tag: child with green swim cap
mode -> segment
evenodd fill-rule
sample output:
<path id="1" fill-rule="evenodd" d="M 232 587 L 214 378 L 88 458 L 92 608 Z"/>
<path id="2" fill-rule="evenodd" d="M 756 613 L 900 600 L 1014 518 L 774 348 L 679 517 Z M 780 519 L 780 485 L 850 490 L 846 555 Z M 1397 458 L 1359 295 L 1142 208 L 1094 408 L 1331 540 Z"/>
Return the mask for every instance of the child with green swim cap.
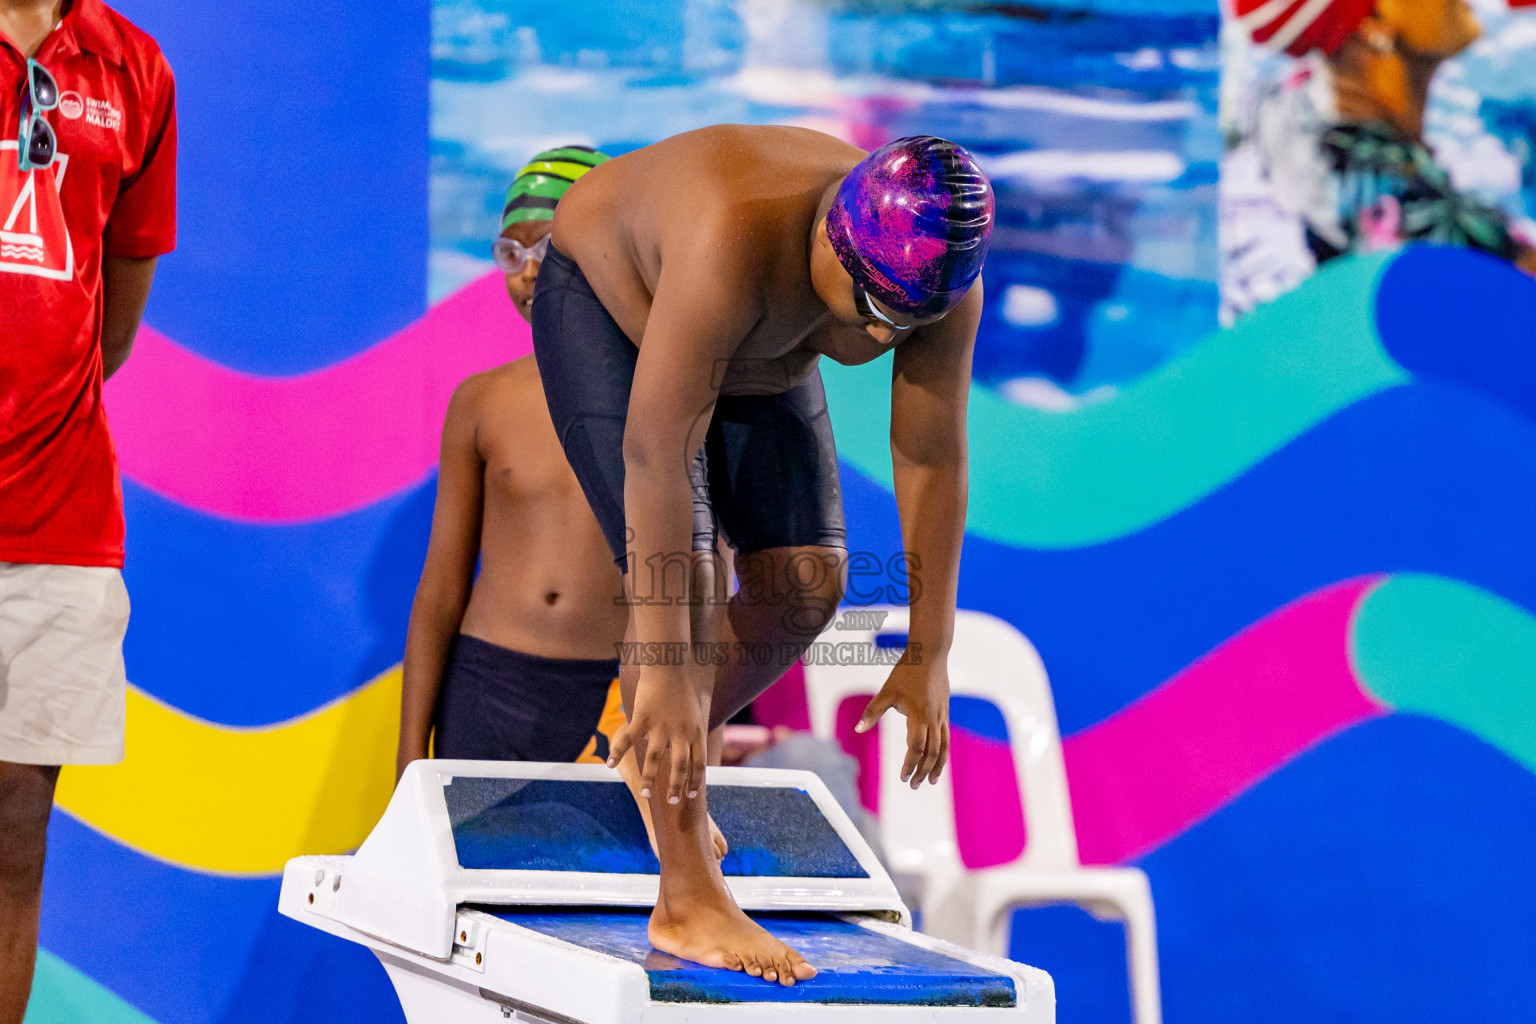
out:
<path id="1" fill-rule="evenodd" d="M 622 639 L 624 621 L 612 603 L 620 592 L 618 576 L 605 555 L 605 546 L 559 448 L 545 405 L 534 358 L 530 355 L 470 377 L 458 386 L 446 412 L 430 541 L 407 632 L 397 770 L 428 753 L 430 737 L 437 757 L 570 761 L 586 752 L 606 751 L 606 737 L 598 727 L 617 673 L 613 642 Z M 581 146 L 539 153 L 512 182 L 495 254 L 514 305 L 525 320 L 557 200 L 574 180 L 605 157 Z"/>
<path id="2" fill-rule="evenodd" d="M 530 322 L 534 285 L 547 247 L 557 203 L 573 183 L 593 168 L 608 160 L 606 155 L 588 147 L 573 145 L 543 151 L 531 159 L 517 174 L 507 192 L 501 222 L 502 230 L 493 247 L 493 254 L 499 268 L 505 273 L 508 293 L 519 313 Z"/>
<path id="3" fill-rule="evenodd" d="M 615 645 L 623 640 L 626 617 L 619 574 L 554 434 L 533 355 L 465 379 L 450 401 L 443 433 L 436 500 L 428 552 L 411 613 L 405 656 L 397 774 L 412 760 L 429 756 L 480 759 L 601 762 L 607 758 L 609 738 L 625 720 L 618 693 Z M 514 306 L 526 320 L 558 201 L 574 181 L 608 157 L 585 146 L 568 146 L 541 152 L 519 171 L 509 189 L 493 253 Z M 638 768 L 631 756 L 620 768 L 638 795 Z M 722 857 L 726 844 L 716 829 L 713 836 Z"/>

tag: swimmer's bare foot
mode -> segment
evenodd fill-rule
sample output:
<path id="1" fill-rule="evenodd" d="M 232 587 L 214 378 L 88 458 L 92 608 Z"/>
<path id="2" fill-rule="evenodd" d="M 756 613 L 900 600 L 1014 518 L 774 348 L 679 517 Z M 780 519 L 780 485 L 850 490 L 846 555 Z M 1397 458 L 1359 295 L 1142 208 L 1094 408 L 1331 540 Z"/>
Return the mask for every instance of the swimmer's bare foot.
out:
<path id="1" fill-rule="evenodd" d="M 642 781 L 638 762 L 632 748 L 619 763 L 617 770 L 630 790 L 640 812 L 653 853 L 660 854 L 649 800 L 641 795 Z M 729 851 L 728 843 L 711 816 L 708 822 L 711 838 L 717 859 L 723 859 Z"/>
<path id="2" fill-rule="evenodd" d="M 722 874 L 720 850 L 724 842 L 708 813 L 706 786 L 701 786 L 695 797 L 670 805 L 658 787 L 648 799 L 662 847 L 659 894 L 647 929 L 651 943 L 657 950 L 709 966 L 745 972 L 752 976 L 787 986 L 813 978 L 817 972 L 802 956 L 747 917 L 737 905 Z"/>
<path id="3" fill-rule="evenodd" d="M 799 953 L 774 937 L 739 909 L 717 874 L 715 883 L 697 899 L 659 899 L 649 922 L 649 939 L 655 948 L 683 959 L 713 967 L 743 971 L 754 977 L 788 986 L 813 978 L 817 972 Z"/>

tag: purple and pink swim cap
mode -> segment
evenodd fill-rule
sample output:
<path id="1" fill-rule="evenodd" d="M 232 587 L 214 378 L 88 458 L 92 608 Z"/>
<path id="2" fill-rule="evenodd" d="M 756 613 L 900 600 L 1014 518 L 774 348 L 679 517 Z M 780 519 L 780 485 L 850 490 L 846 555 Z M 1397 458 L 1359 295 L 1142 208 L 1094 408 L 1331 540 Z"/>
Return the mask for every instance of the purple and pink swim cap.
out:
<path id="1" fill-rule="evenodd" d="M 849 173 L 840 186 L 826 218 L 827 233 L 839 261 L 861 288 L 896 312 L 921 318 L 938 315 L 958 304 L 980 272 L 987 252 L 994 215 L 994 198 L 990 182 L 973 157 L 959 145 L 931 136 L 910 136 L 893 141 L 872 152 Z"/>

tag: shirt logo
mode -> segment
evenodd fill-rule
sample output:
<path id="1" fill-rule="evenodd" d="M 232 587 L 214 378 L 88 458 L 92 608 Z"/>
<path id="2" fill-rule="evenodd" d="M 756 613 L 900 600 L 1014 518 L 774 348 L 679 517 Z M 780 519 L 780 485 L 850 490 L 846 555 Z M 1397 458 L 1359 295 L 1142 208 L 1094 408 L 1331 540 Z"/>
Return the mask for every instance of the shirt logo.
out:
<path id="1" fill-rule="evenodd" d="M 85 111 L 85 104 L 79 93 L 71 90 L 60 95 L 58 111 L 64 117 L 71 120 L 79 119 Z"/>
<path id="2" fill-rule="evenodd" d="M 0 140 L 0 273 L 14 273 L 68 281 L 74 277 L 73 250 L 60 198 L 60 189 L 69 158 L 59 153 L 51 167 L 23 172 L 18 169 L 16 140 Z"/>
<path id="3" fill-rule="evenodd" d="M 121 129 L 123 117 L 123 111 L 111 105 L 109 101 L 86 98 L 84 102 L 85 106 L 85 119 L 87 123 L 115 131 Z"/>

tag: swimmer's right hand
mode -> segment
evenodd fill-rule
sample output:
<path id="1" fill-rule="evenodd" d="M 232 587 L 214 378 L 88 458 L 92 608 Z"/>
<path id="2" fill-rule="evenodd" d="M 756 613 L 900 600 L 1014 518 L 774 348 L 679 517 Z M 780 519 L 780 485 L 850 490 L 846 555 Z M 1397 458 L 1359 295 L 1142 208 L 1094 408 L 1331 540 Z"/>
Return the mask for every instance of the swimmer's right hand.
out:
<path id="1" fill-rule="evenodd" d="M 642 670 L 635 697 L 635 707 L 628 721 L 615 732 L 610 744 L 609 767 L 616 767 L 632 747 L 640 757 L 642 796 L 648 797 L 659 787 L 665 790 L 668 803 L 677 804 L 683 797 L 696 798 L 702 786 L 707 762 L 707 708 L 681 673 L 649 672 Z"/>

